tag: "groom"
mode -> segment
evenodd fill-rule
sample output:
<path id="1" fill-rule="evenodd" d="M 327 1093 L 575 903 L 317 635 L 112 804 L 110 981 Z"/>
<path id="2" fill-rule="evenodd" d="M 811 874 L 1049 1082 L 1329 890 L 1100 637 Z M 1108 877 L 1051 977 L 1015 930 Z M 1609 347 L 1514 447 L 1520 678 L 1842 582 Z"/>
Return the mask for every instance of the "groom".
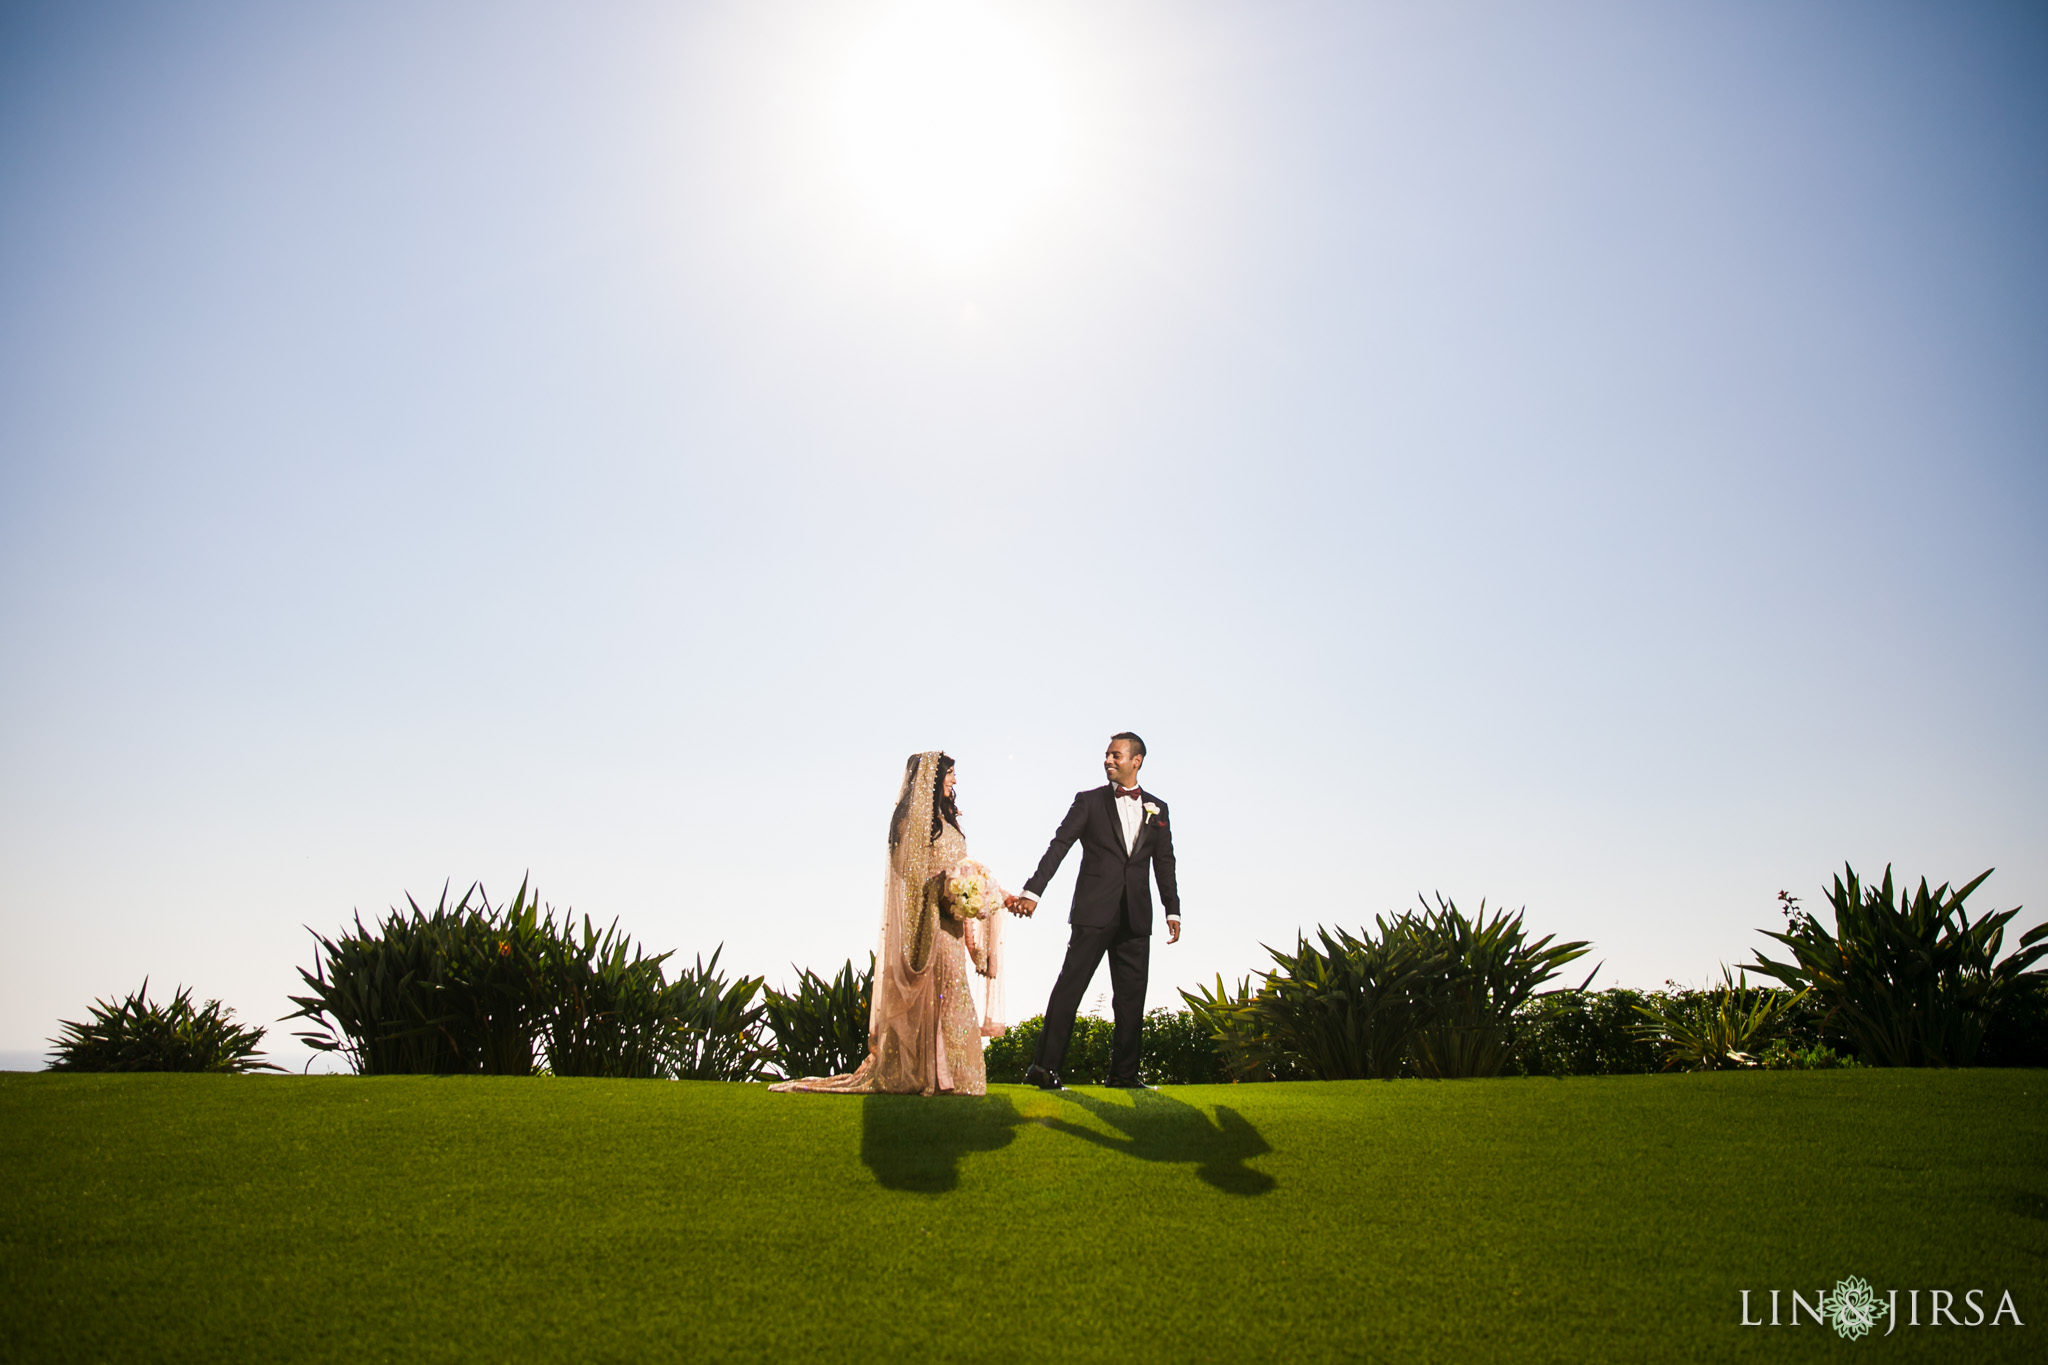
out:
<path id="1" fill-rule="evenodd" d="M 1082 858 L 1070 918 L 1072 932 L 1065 960 L 1047 1007 L 1034 1061 L 1025 1079 L 1043 1089 L 1057 1089 L 1079 1003 L 1104 956 L 1109 956 L 1115 1020 L 1109 1086 L 1139 1088 L 1140 1041 L 1153 919 L 1149 870 L 1156 875 L 1165 912 L 1169 944 L 1178 941 L 1180 926 L 1174 855 L 1165 802 L 1136 784 L 1147 748 L 1135 733 L 1125 732 L 1113 736 L 1102 761 L 1110 784 L 1079 793 L 1058 828 L 1039 866 L 1007 908 L 1028 916 L 1074 842 L 1081 842 Z"/>

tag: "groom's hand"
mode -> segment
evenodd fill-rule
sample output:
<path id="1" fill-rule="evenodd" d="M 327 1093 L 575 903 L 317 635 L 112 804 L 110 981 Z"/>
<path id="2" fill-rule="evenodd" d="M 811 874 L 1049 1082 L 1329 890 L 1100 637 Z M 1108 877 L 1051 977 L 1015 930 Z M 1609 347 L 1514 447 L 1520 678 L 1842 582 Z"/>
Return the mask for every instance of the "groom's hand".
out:
<path id="1" fill-rule="evenodd" d="M 1016 895 L 1008 895 L 1005 901 L 1005 908 L 1013 913 L 1023 917 L 1030 917 L 1036 906 L 1036 900 Z"/>
<path id="2" fill-rule="evenodd" d="M 1181 926 L 1178 919 L 1168 919 L 1166 923 L 1169 944 L 1176 943 L 1181 935 Z"/>

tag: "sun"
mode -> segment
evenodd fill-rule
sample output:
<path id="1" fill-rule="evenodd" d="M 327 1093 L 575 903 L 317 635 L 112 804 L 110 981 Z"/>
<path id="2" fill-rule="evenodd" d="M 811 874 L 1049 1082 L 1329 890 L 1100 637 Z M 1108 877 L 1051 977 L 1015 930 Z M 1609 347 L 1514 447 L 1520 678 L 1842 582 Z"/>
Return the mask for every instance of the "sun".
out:
<path id="1" fill-rule="evenodd" d="M 1063 91 L 1054 69 L 1027 34 L 986 7 L 968 3 L 921 3 L 900 10 L 854 50 L 841 76 L 834 114 L 843 169 L 871 212 L 942 259 L 960 261 L 978 257 L 1022 227 L 1031 211 L 1052 196 L 1065 170 L 1068 130 Z"/>

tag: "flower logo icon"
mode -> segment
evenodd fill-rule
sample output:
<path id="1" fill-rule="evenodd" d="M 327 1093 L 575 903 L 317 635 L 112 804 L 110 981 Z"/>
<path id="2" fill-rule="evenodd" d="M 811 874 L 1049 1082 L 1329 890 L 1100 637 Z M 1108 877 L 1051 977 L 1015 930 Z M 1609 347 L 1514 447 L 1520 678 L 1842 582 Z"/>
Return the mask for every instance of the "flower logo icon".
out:
<path id="1" fill-rule="evenodd" d="M 1827 1295 L 1828 1320 L 1840 1338 L 1859 1339 L 1872 1329 L 1884 1308 L 1872 1287 L 1861 1277 L 1851 1276 L 1838 1281 L 1833 1291 Z"/>

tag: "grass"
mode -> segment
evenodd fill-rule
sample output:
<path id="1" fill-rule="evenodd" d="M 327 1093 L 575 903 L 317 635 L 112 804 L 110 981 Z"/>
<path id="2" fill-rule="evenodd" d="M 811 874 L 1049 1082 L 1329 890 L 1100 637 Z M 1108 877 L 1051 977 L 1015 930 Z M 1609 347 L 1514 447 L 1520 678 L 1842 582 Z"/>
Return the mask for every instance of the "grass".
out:
<path id="1" fill-rule="evenodd" d="M 2048 1072 L 1870 1070 L 1478 1081 L 1307 1083 L 1052 1095 L 1006 1086 L 984 1100 L 774 1095 L 757 1086 L 569 1079 L 10 1075 L 0 1080 L 0 1349 L 9 1360 L 1257 1360 L 2039 1359 L 2048 1333 Z M 1913 1330 L 1853 1343 L 1808 1323 L 1796 1330 L 1738 1327 L 1739 1289 L 1825 1289 L 1852 1273 L 1879 1287 L 2011 1290 L 2025 1327 Z"/>

